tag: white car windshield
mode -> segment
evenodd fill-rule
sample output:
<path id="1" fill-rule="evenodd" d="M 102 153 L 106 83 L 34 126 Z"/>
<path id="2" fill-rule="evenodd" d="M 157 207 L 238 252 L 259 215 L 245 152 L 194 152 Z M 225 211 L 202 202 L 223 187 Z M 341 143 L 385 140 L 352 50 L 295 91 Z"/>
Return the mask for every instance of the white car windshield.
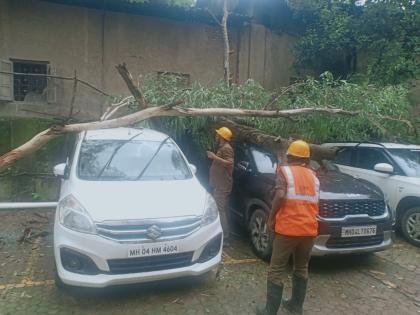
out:
<path id="1" fill-rule="evenodd" d="M 120 140 L 87 140 L 82 143 L 77 171 L 79 178 L 88 180 L 181 180 L 191 178 L 192 174 L 185 160 L 177 148 L 172 141 L 166 141 L 165 143 L 153 141 L 140 141 L 132 140 L 128 141 Z"/>
<path id="2" fill-rule="evenodd" d="M 420 177 L 420 150 L 402 149 L 388 149 L 391 154 L 399 165 L 409 177 Z"/>

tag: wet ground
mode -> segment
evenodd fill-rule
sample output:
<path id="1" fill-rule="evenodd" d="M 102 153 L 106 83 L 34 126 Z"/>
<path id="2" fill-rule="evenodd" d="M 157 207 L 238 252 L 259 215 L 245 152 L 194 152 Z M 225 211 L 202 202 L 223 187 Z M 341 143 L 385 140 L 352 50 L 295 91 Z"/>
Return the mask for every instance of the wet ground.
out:
<path id="1" fill-rule="evenodd" d="M 54 285 L 54 267 L 52 249 L 52 213 L 47 211 L 1 211 L 0 216 L 0 314 L 151 314 L 254 314 L 255 304 L 265 297 L 266 263 L 256 258 L 250 249 L 247 237 L 238 235 L 234 238 L 232 246 L 224 251 L 224 263 L 219 275 L 212 274 L 198 279 L 184 279 L 143 285 L 119 287 L 103 290 L 77 290 L 71 293 L 60 291 Z M 312 259 L 310 268 L 311 275 L 309 291 L 305 307 L 305 314 L 420 314 L 420 249 L 397 239 L 392 249 L 371 255 L 318 258 Z M 32 236 L 26 242 L 21 242 L 26 228 L 26 236 Z M 291 292 L 289 283 L 285 294 Z"/>

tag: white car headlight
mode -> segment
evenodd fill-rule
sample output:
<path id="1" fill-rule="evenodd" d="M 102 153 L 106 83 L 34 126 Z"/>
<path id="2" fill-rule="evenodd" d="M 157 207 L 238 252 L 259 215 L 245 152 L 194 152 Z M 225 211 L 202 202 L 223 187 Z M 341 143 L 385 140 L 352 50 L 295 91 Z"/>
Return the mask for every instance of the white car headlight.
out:
<path id="1" fill-rule="evenodd" d="M 78 232 L 94 234 L 96 232 L 94 224 L 92 220 L 87 212 L 77 199 L 74 196 L 70 195 L 62 199 L 58 204 L 57 209 L 60 223 L 64 226 L 72 230 L 78 231 Z"/>
<path id="2" fill-rule="evenodd" d="M 204 214 L 202 218 L 202 225 L 206 225 L 211 223 L 215 221 L 218 217 L 219 214 L 218 211 L 217 205 L 213 197 L 209 194 L 206 195 L 206 200 L 205 205 Z"/>

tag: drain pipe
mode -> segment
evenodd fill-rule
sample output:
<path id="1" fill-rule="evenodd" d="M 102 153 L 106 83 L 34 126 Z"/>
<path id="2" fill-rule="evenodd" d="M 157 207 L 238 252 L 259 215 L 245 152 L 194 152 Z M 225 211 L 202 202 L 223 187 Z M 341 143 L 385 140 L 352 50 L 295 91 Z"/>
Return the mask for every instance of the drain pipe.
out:
<path id="1" fill-rule="evenodd" d="M 56 207 L 58 202 L 0 202 L 0 210 L 20 210 L 49 208 L 50 211 L 51 209 Z"/>

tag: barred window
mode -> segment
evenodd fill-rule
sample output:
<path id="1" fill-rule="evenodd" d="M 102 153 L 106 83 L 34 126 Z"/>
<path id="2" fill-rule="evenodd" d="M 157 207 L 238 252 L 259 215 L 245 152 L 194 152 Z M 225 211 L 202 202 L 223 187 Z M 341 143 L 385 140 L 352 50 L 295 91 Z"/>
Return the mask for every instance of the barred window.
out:
<path id="1" fill-rule="evenodd" d="M 36 102 L 43 102 L 47 101 L 47 78 L 41 74 L 48 74 L 48 62 L 40 62 L 16 60 L 13 60 L 13 72 L 15 73 L 13 77 L 13 91 L 15 101 Z M 35 75 L 28 75 L 33 74 Z"/>

